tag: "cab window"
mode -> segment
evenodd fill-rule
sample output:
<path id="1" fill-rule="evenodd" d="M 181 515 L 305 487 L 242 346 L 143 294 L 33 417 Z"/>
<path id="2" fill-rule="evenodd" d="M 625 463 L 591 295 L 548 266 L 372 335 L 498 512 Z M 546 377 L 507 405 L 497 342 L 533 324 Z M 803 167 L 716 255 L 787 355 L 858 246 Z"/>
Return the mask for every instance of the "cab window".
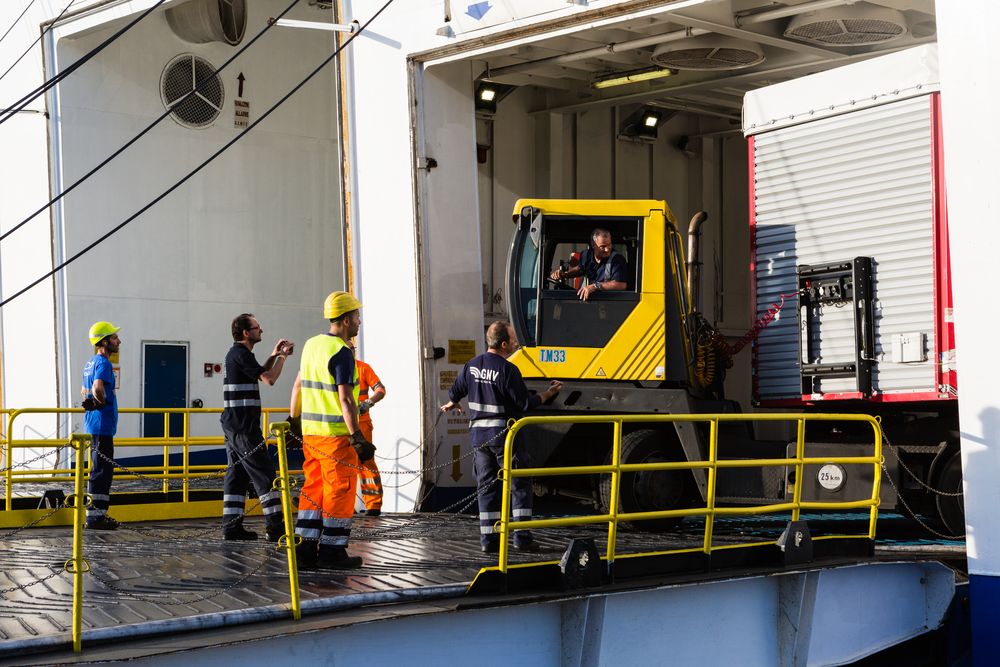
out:
<path id="1" fill-rule="evenodd" d="M 607 343 L 638 303 L 641 259 L 641 218 L 562 216 L 546 215 L 541 226 L 541 265 L 545 270 L 539 279 L 544 280 L 536 310 L 535 332 L 536 346 L 601 347 Z M 577 290 L 587 282 L 585 277 L 556 281 L 549 278 L 554 270 L 579 263 L 590 246 L 591 232 L 596 228 L 607 229 L 612 235 L 613 250 L 624 257 L 626 264 L 626 291 L 596 291 L 586 303 L 580 300 Z"/>

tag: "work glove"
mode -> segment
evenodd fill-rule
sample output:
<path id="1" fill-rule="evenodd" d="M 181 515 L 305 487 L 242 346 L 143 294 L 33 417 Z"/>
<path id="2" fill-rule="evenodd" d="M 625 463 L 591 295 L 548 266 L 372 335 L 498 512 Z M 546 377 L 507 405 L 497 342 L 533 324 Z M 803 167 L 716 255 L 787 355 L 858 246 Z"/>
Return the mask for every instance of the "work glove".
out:
<path id="1" fill-rule="evenodd" d="M 97 399 L 92 396 L 88 396 L 82 401 L 81 405 L 86 411 L 90 411 L 97 410 L 103 407 L 103 405 L 97 401 Z"/>
<path id="2" fill-rule="evenodd" d="M 302 437 L 301 417 L 297 417 L 289 416 L 287 421 L 289 424 L 289 432 L 296 438 L 300 441 Z"/>
<path id="3" fill-rule="evenodd" d="M 359 429 L 351 435 L 352 446 L 355 450 L 361 463 L 365 463 L 373 458 L 376 450 L 375 446 L 367 440 Z"/>
<path id="4" fill-rule="evenodd" d="M 369 398 L 358 403 L 359 414 L 364 414 L 369 411 L 373 404 L 373 403 Z"/>

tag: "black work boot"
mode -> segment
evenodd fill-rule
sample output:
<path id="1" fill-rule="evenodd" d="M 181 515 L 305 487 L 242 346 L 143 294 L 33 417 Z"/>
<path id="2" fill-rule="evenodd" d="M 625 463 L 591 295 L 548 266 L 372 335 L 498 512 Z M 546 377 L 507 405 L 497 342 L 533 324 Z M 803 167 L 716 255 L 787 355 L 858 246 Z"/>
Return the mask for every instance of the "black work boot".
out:
<path id="1" fill-rule="evenodd" d="M 93 530 L 116 530 L 119 526 L 119 522 L 105 514 L 106 515 L 100 515 L 92 520 L 88 519 L 85 524 L 85 528 Z"/>
<path id="2" fill-rule="evenodd" d="M 317 566 L 318 552 L 318 540 L 304 540 L 295 547 L 296 553 L 296 562 L 299 569 L 312 569 Z"/>
<path id="3" fill-rule="evenodd" d="M 250 541 L 257 540 L 258 536 L 256 532 L 245 529 L 241 523 L 237 523 L 237 524 L 224 529 L 224 539 L 228 541 Z"/>
<path id="4" fill-rule="evenodd" d="M 277 527 L 266 527 L 265 532 L 265 537 L 266 541 L 273 543 L 277 543 L 281 537 L 286 533 L 283 527 L 275 526 Z"/>
<path id="5" fill-rule="evenodd" d="M 361 557 L 348 555 L 346 547 L 340 546 L 320 545 L 318 554 L 317 567 L 323 569 L 355 569 L 362 566 L 363 562 Z"/>

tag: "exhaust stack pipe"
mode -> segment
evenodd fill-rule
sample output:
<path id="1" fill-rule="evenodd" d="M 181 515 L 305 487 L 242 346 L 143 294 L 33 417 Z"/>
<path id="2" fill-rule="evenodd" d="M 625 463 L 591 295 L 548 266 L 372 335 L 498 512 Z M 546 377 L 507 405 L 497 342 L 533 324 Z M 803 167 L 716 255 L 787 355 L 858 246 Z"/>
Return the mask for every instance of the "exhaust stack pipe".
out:
<path id="1" fill-rule="evenodd" d="M 687 282 L 686 286 L 689 306 L 692 312 L 702 312 L 700 297 L 701 289 L 701 269 L 702 263 L 700 257 L 701 226 L 709 218 L 706 211 L 698 211 L 690 220 L 688 229 L 687 274 Z"/>

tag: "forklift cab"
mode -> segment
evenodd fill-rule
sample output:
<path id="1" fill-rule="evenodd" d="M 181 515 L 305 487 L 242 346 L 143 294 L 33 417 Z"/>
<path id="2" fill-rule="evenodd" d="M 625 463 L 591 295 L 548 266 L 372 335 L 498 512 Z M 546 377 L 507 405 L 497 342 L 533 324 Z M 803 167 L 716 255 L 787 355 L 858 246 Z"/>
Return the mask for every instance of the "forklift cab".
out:
<path id="1" fill-rule="evenodd" d="M 523 348 L 511 358 L 526 377 L 623 379 L 628 378 L 662 380 L 666 378 L 664 312 L 668 307 L 674 322 L 683 308 L 678 281 L 680 265 L 664 261 L 665 254 L 675 258 L 679 238 L 665 214 L 665 203 L 652 201 L 522 200 L 516 204 L 513 217 L 515 227 L 507 267 L 510 318 Z M 580 300 L 576 284 L 551 279 L 553 271 L 568 264 L 572 255 L 589 249 L 591 233 L 596 227 L 609 230 L 615 251 L 623 255 L 627 263 L 626 290 L 593 292 L 588 301 Z M 644 353 L 637 359 L 634 354 L 640 350 Z"/>
<path id="2" fill-rule="evenodd" d="M 509 294 L 517 295 L 517 304 L 513 304 L 513 322 L 522 345 L 601 347 L 607 343 L 639 301 L 636 270 L 640 265 L 641 229 L 638 218 L 565 215 L 544 215 L 537 209 L 527 207 L 517 216 L 518 224 L 511 250 L 509 275 L 516 280 L 516 286 L 510 286 Z M 611 231 L 615 251 L 626 257 L 628 290 L 622 291 L 602 291 L 593 294 L 588 302 L 580 301 L 574 282 L 553 280 L 550 276 L 557 269 L 568 266 L 574 253 L 582 253 L 589 248 L 591 231 L 599 227 Z"/>

